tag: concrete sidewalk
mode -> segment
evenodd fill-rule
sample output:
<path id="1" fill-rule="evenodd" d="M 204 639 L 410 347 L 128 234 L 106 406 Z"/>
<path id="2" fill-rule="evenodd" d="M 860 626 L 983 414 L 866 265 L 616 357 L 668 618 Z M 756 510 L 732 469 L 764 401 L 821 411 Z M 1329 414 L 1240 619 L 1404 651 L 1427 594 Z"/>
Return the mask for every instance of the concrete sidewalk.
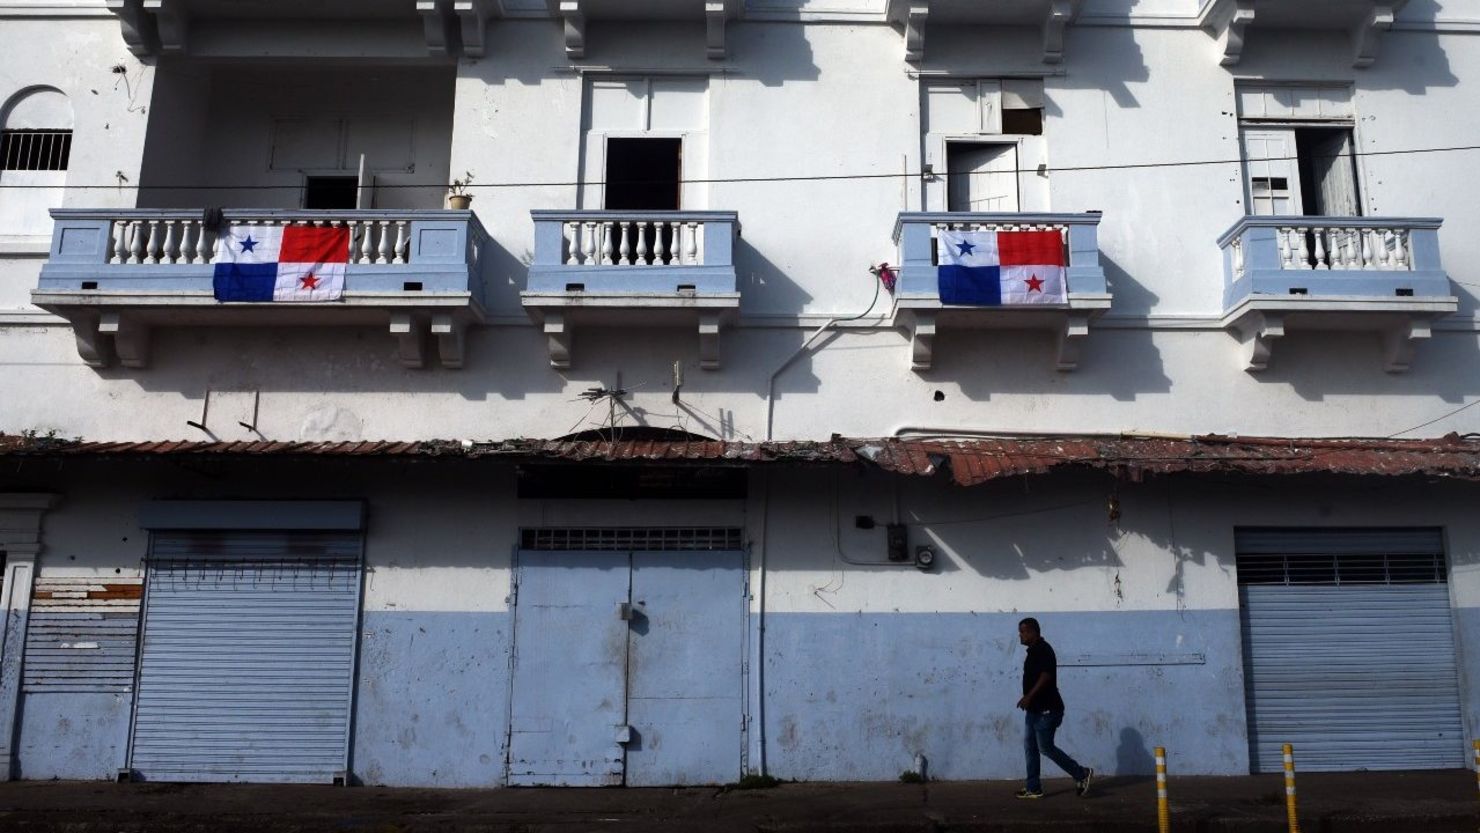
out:
<path id="1" fill-rule="evenodd" d="M 444 790 L 309 786 L 114 784 L 98 782 L 16 782 L 0 784 L 0 830 L 33 833 L 301 833 L 344 830 L 348 833 L 514 833 L 598 831 L 717 831 L 890 833 L 894 831 L 1040 831 L 1112 833 L 1156 830 L 1154 782 L 1148 778 L 1098 779 L 1094 795 L 1077 799 L 1068 781 L 1046 781 L 1047 797 L 1039 801 L 1014 800 L 1015 782 L 956 782 L 921 785 L 801 783 L 756 790 L 713 788 L 657 789 L 504 789 Z M 1299 777 L 1302 830 L 1308 833 L 1475 832 L 1480 820 L 1474 777 L 1468 770 L 1418 773 L 1307 774 Z M 1286 831 L 1281 776 L 1172 779 L 1173 830 L 1239 833 Z"/>

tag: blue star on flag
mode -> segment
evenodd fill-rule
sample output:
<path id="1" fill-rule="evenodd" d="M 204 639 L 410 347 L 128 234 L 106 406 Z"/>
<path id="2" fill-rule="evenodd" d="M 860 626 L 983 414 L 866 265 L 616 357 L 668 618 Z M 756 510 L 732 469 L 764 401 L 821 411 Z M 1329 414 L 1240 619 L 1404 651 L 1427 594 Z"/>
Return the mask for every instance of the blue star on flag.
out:
<path id="1" fill-rule="evenodd" d="M 975 247 L 972 243 L 963 241 L 957 244 L 960 256 L 964 256 L 972 254 Z"/>
<path id="2" fill-rule="evenodd" d="M 241 248 L 243 252 L 254 252 L 255 247 L 258 245 L 258 241 L 253 240 L 249 234 L 245 239 L 241 241 Z"/>

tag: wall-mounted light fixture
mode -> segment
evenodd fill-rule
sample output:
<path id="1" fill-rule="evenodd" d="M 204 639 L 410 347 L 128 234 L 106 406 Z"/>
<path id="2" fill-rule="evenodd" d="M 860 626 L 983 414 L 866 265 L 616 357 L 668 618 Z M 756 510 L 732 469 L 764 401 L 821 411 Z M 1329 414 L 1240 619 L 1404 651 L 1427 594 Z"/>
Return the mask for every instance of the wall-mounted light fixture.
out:
<path id="1" fill-rule="evenodd" d="M 933 547 L 926 545 L 916 547 L 914 559 L 915 566 L 922 571 L 931 571 L 934 567 L 937 555 Z"/>

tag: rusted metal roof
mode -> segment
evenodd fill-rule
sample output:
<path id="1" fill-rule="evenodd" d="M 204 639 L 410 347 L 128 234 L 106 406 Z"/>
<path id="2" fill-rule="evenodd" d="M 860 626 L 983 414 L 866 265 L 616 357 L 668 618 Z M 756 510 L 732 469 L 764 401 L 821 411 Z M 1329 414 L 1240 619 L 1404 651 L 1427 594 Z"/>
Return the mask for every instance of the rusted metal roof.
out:
<path id="1" fill-rule="evenodd" d="M 219 442 L 203 441 L 99 442 L 0 433 L 0 457 L 121 459 L 194 458 L 236 459 L 303 458 L 493 459 L 514 462 L 662 463 L 743 466 L 773 463 L 808 464 L 870 464 L 901 475 L 948 475 L 957 484 L 969 486 L 1004 477 L 1038 474 L 1061 468 L 1100 469 L 1134 480 L 1149 474 L 1230 472 L 1271 475 L 1314 473 L 1387 476 L 1416 475 L 1480 480 L 1480 440 L 1455 435 L 1425 440 L 1261 438 L 1216 436 L 1172 437 L 1136 435 L 972 438 L 968 439 L 834 438 L 828 441 L 752 443 L 694 439 L 444 441 L 282 442 Z"/>

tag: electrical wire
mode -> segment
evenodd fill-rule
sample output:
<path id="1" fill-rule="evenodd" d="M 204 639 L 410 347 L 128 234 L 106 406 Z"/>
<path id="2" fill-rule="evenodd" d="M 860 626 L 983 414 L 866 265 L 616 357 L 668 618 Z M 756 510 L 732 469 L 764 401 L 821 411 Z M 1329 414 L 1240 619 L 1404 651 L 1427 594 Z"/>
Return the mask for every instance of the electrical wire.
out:
<path id="1" fill-rule="evenodd" d="M 1244 158 L 1147 162 L 1013 169 L 1013 174 L 1040 173 L 1063 173 L 1153 169 L 1244 164 L 1254 162 L 1297 161 L 1302 157 L 1292 155 L 1248 159 Z M 690 179 L 679 179 L 679 185 L 768 183 L 905 179 L 941 175 L 933 171 L 883 173 L 783 175 Z M 113 183 L 90 185 L 68 183 L 64 188 L 79 190 L 105 189 L 112 190 L 168 190 L 183 191 L 208 190 L 301 190 L 304 185 L 224 184 L 199 185 L 179 184 L 162 184 L 154 185 Z M 1435 147 L 1358 151 L 1338 154 L 1345 158 L 1393 156 L 1478 151 L 1480 144 Z M 504 182 L 478 183 L 465 186 L 470 190 L 605 186 L 606 181 Z M 444 182 L 420 183 L 376 183 L 377 190 L 445 188 Z M 2 184 L 0 189 L 52 189 L 60 186 L 27 184 Z M 630 180 L 623 180 L 623 184 L 671 184 L 672 180 Z M 1005 174 L 1007 170 L 987 172 L 978 172 L 970 175 Z"/>

